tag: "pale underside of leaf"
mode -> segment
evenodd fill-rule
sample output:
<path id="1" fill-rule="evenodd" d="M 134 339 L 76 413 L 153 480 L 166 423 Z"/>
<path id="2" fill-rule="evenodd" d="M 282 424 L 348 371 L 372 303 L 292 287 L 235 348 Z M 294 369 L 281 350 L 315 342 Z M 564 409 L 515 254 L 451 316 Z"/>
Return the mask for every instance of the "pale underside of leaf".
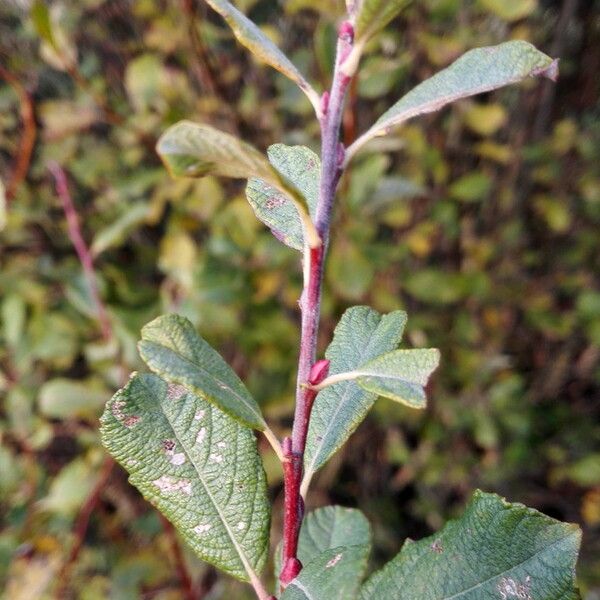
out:
<path id="1" fill-rule="evenodd" d="M 398 555 L 364 584 L 360 596 L 361 600 L 494 600 L 510 600 L 520 598 L 527 600 L 577 600 L 579 596 L 574 586 L 575 563 L 580 541 L 580 531 L 576 526 L 559 522 L 520 504 L 510 504 L 494 494 L 476 493 L 462 517 L 448 523 L 439 533 L 419 541 L 406 543 Z"/>
<path id="2" fill-rule="evenodd" d="M 301 251 L 305 246 L 302 220 L 295 205 L 287 194 L 282 192 L 262 179 L 253 178 L 248 181 L 246 195 L 257 217 L 270 228 L 275 236 L 288 246 Z M 283 144 L 276 144 L 269 147 L 268 152 L 269 161 L 282 177 L 298 189 L 306 200 L 311 218 L 314 220 L 318 201 L 320 176 L 320 159 L 312 150 L 303 146 L 287 146 Z"/>
<path id="3" fill-rule="evenodd" d="M 178 315 L 171 314 L 162 316 L 144 326 L 141 333 L 142 338 L 138 345 L 140 354 L 150 369 L 169 382 L 185 386 L 214 404 L 244 425 L 263 431 L 267 427 L 257 403 L 237 375 L 214 349 L 200 337 L 189 320 Z"/>
<path id="4" fill-rule="evenodd" d="M 319 247 L 320 240 L 310 216 L 307 200 L 294 184 L 286 179 L 272 166 L 264 155 L 252 146 L 229 134 L 207 125 L 184 120 L 170 127 L 160 138 L 157 144 L 157 151 L 170 173 L 174 177 L 202 177 L 209 174 L 240 179 L 259 178 L 275 189 L 281 195 L 285 196 L 288 202 L 292 202 L 301 221 L 307 243 L 311 247 Z"/>
<path id="5" fill-rule="evenodd" d="M 424 408 L 426 404 L 426 396 L 424 388 L 430 375 L 438 367 L 440 355 L 438 349 L 418 349 L 414 350 L 396 350 L 382 355 L 358 367 L 353 371 L 331 376 L 326 379 L 317 387 L 325 388 L 329 385 L 335 385 L 343 381 L 355 380 L 363 389 L 391 399 L 413 408 Z"/>
<path id="6" fill-rule="evenodd" d="M 348 381 L 326 388 L 318 394 L 312 410 L 304 459 L 304 478 L 302 484 L 302 492 L 305 496 L 312 477 L 345 442 L 364 418 L 377 398 L 377 394 L 365 391 L 354 381 Z M 351 371 L 368 361 L 396 348 L 400 342 L 406 321 L 406 313 L 399 310 L 383 316 L 369 307 L 359 306 L 347 310 L 336 328 L 332 342 L 324 355 L 330 360 L 330 371 L 331 375 Z"/>
<path id="7" fill-rule="evenodd" d="M 557 63 L 525 41 L 510 41 L 497 46 L 479 48 L 469 51 L 445 69 L 420 84 L 402 98 L 377 120 L 374 125 L 348 148 L 346 154 L 346 163 L 366 143 L 374 137 L 386 134 L 406 121 L 416 116 L 437 111 L 446 105 L 457 100 L 516 83 L 531 76 L 543 76 L 553 79 L 557 77 Z"/>
<path id="8" fill-rule="evenodd" d="M 179 532 L 200 558 L 245 581 L 256 581 L 267 559 L 270 514 L 265 476 L 252 431 L 241 426 L 217 408 L 181 386 L 167 383 L 154 374 L 143 374 L 135 377 L 109 401 L 101 420 L 101 433 L 104 446 L 130 474 L 130 482 L 175 525 Z"/>
<path id="9" fill-rule="evenodd" d="M 292 80 L 306 95 L 313 106 L 318 117 L 321 116 L 320 97 L 296 67 L 289 59 L 259 28 L 259 27 L 231 4 L 225 0 L 207 0 L 208 4 L 225 19 L 238 41 L 258 58 Z"/>
<path id="10" fill-rule="evenodd" d="M 348 600 L 356 598 L 360 583 L 366 568 L 369 550 L 369 545 L 353 545 L 355 546 L 339 547 L 326 550 L 316 556 L 311 562 L 304 566 L 298 577 L 289 584 L 282 595 L 280 600 Z"/>

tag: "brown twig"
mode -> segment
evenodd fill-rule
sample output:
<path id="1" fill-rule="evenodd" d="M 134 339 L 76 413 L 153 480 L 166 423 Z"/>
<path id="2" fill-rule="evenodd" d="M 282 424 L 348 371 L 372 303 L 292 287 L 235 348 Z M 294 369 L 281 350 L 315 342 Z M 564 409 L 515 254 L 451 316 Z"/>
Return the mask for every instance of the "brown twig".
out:
<path id="1" fill-rule="evenodd" d="M 6 187 L 6 198 L 9 203 L 14 197 L 18 188 L 27 176 L 35 143 L 37 132 L 34 113 L 34 104 L 30 95 L 16 77 L 0 64 L 0 77 L 4 79 L 14 90 L 19 97 L 20 105 L 21 118 L 23 125 L 23 131 L 14 167 L 10 178 Z"/>
<path id="2" fill-rule="evenodd" d="M 107 456 L 103 462 L 97 482 L 88 496 L 80 510 L 75 522 L 74 529 L 75 540 L 67 558 L 61 569 L 57 579 L 58 586 L 55 597 L 59 599 L 64 598 L 67 590 L 70 573 L 82 547 L 89 524 L 90 518 L 100 499 L 101 494 L 105 487 L 111 475 L 116 464 L 112 458 Z"/>
<path id="3" fill-rule="evenodd" d="M 180 581 L 183 594 L 186 600 L 198 600 L 198 598 L 194 593 L 193 582 L 186 565 L 182 551 L 177 539 L 174 527 L 163 515 L 159 513 L 163 528 L 169 540 L 176 570 Z"/>
<path id="4" fill-rule="evenodd" d="M 68 226 L 69 236 L 78 256 L 83 269 L 96 310 L 103 337 L 106 342 L 110 341 L 113 336 L 112 327 L 105 306 L 100 297 L 92 255 L 82 236 L 79 218 L 71 197 L 65 172 L 57 163 L 52 162 L 47 165 L 55 180 L 57 194 L 61 199 Z"/>

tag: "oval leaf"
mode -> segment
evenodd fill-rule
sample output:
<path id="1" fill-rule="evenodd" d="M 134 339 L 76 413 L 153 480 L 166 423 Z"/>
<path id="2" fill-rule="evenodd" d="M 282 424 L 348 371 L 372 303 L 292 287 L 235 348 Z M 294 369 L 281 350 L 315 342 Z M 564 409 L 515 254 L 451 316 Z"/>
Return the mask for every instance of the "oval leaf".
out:
<path id="1" fill-rule="evenodd" d="M 262 179 L 253 178 L 248 181 L 246 192 L 247 198 L 257 217 L 271 229 L 276 237 L 289 246 L 300 251 L 304 249 L 303 223 L 296 207 L 287 194 L 285 194 Z M 313 151 L 304 146 L 287 146 L 283 144 L 276 144 L 269 147 L 267 154 L 271 164 L 283 178 L 297 188 L 306 200 L 310 215 L 314 220 L 319 194 L 320 172 L 320 159 Z"/>
<path id="2" fill-rule="evenodd" d="M 382 355 L 360 366 L 353 371 L 332 376 L 324 380 L 316 389 L 322 388 L 350 380 L 355 380 L 363 389 L 381 396 L 397 401 L 413 408 L 424 408 L 426 404 L 426 396 L 424 388 L 431 374 L 439 364 L 440 354 L 437 349 L 417 349 L 415 350 L 396 350 Z"/>
<path id="3" fill-rule="evenodd" d="M 414 88 L 379 118 L 373 126 L 347 149 L 346 162 L 367 142 L 374 137 L 387 134 L 393 129 L 409 119 L 422 114 L 434 112 L 454 101 L 512 84 L 531 76 L 543 76 L 553 79 L 557 78 L 557 63 L 526 41 L 510 41 L 497 46 L 479 48 L 469 51 L 448 67 Z"/>
<path id="4" fill-rule="evenodd" d="M 130 482 L 175 525 L 179 532 L 200 558 L 244 581 L 256 581 L 267 559 L 270 515 L 265 476 L 257 450 L 255 435 L 206 401 L 179 385 L 169 384 L 154 374 L 143 374 L 135 377 L 109 401 L 101 420 L 102 441 L 108 450 L 130 474 Z"/>
<path id="5" fill-rule="evenodd" d="M 376 400 L 377 394 L 364 390 L 354 381 L 346 381 L 341 384 L 329 387 L 319 393 L 312 409 L 304 459 L 305 474 L 302 484 L 303 495 L 305 495 L 312 477 L 346 441 L 364 418 Z M 335 330 L 333 339 L 325 354 L 326 358 L 330 360 L 330 374 L 344 373 L 353 370 L 368 361 L 396 348 L 400 342 L 406 321 L 406 313 L 399 310 L 383 316 L 376 311 L 364 305 L 348 309 L 342 317 Z"/>
<path id="6" fill-rule="evenodd" d="M 356 597 L 362 577 L 366 568 L 369 549 L 368 545 L 357 545 L 348 547 L 339 547 L 327 550 L 316 556 L 309 564 L 304 567 L 296 579 L 292 580 L 281 596 L 281 600 L 348 600 Z"/>
<path id="7" fill-rule="evenodd" d="M 225 19 L 238 41 L 252 52 L 255 56 L 292 80 L 304 92 L 315 109 L 318 117 L 321 113 L 320 104 L 320 97 L 295 66 L 283 52 L 261 31 L 257 25 L 226 0 L 207 0 L 208 4 Z"/>
<path id="8" fill-rule="evenodd" d="M 510 504 L 498 496 L 477 491 L 460 519 L 447 523 L 441 532 L 417 542 L 407 542 L 397 556 L 366 582 L 361 591 L 361 600 L 396 600 L 400 590 L 410 590 L 410 598 L 422 600 L 510 600 L 514 599 L 575 600 L 580 597 L 574 587 L 575 564 L 581 535 L 577 526 L 559 522 L 521 504 Z"/>
<path id="9" fill-rule="evenodd" d="M 214 404 L 244 425 L 262 431 L 267 427 L 257 403 L 237 375 L 216 351 L 204 340 L 199 336 L 191 322 L 187 318 L 172 314 L 159 317 L 142 328 L 141 334 L 142 338 L 138 345 L 141 356 L 151 370 L 169 382 L 184 385 Z"/>

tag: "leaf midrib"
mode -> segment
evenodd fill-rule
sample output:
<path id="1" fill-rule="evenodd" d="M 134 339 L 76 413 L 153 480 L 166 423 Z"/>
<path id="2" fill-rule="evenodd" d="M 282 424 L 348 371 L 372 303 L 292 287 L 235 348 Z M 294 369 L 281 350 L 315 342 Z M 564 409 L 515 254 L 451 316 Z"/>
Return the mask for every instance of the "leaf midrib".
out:
<path id="1" fill-rule="evenodd" d="M 238 399 L 259 419 L 257 419 L 260 423 L 264 423 L 264 421 L 261 414 L 256 412 L 248 399 L 238 393 L 227 383 L 211 373 L 200 364 L 182 354 L 179 350 L 170 348 L 159 343 L 148 340 L 143 340 L 149 343 L 154 344 L 159 347 L 171 352 L 184 361 L 201 371 L 206 376 L 219 384 L 224 384 L 234 397 Z M 203 390 L 202 395 L 209 396 Z M 227 409 L 228 414 L 231 414 L 231 410 Z M 231 415 L 233 416 L 239 418 L 239 415 Z M 210 397 L 214 397 L 212 393 Z M 224 405 L 223 408 L 225 410 Z"/>
<path id="2" fill-rule="evenodd" d="M 491 576 L 467 589 L 458 592 L 450 596 L 443 596 L 436 600 L 453 600 L 459 598 L 472 591 L 479 588 L 503 575 L 508 574 L 517 569 L 541 555 L 551 550 L 554 546 L 558 546 L 571 537 L 575 533 L 573 532 L 558 539 L 551 544 L 523 560 L 517 564 L 492 576 Z M 422 554 L 417 561 L 416 565 L 424 554 Z"/>
<path id="3" fill-rule="evenodd" d="M 173 423 L 164 409 L 161 402 L 159 401 L 160 409 L 173 432 L 174 436 L 181 445 L 187 457 L 194 468 L 202 485 L 212 504 L 226 531 L 229 536 L 246 572 L 251 580 L 258 576 L 251 566 L 243 550 L 239 544 L 225 517 L 221 511 L 208 486 L 201 474 L 201 470 L 192 456 L 184 440 L 180 437 Z M 212 418 L 211 420 L 210 434 L 212 437 Z"/>

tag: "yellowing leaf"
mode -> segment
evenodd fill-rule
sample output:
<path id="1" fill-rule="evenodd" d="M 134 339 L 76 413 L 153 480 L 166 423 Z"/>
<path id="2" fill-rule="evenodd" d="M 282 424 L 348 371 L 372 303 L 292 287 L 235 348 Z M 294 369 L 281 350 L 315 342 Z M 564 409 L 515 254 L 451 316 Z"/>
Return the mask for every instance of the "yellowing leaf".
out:
<path id="1" fill-rule="evenodd" d="M 538 6 L 538 0 L 480 0 L 480 4 L 486 9 L 506 21 L 515 21 L 526 17 L 534 12 Z"/>

